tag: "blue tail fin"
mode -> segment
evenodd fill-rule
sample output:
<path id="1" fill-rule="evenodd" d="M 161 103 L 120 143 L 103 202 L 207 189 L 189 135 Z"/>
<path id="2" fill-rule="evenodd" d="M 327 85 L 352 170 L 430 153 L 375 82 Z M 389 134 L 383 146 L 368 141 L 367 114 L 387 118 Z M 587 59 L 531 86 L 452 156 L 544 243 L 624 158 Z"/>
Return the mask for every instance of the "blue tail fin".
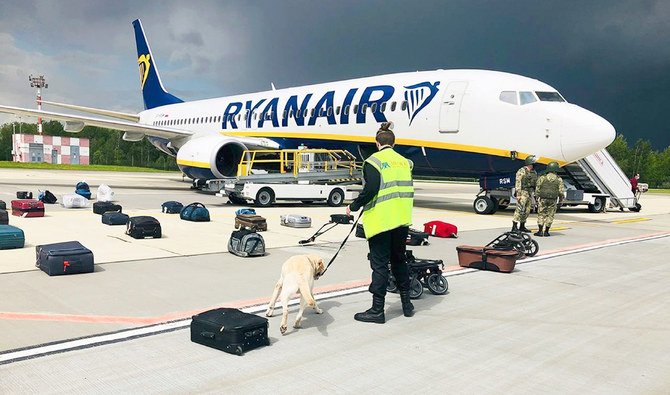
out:
<path id="1" fill-rule="evenodd" d="M 140 79 L 145 109 L 149 109 L 165 105 L 184 102 L 166 91 L 163 86 L 156 65 L 155 59 L 152 54 L 144 33 L 140 20 L 138 19 L 132 22 L 134 28 L 137 48 L 138 64 L 140 75 Z"/>

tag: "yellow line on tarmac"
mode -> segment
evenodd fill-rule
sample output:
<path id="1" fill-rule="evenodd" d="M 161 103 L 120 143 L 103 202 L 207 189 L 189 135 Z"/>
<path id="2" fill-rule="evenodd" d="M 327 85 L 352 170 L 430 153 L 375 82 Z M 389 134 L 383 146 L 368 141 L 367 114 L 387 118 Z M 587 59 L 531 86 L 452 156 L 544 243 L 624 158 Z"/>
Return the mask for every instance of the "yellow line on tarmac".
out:
<path id="1" fill-rule="evenodd" d="M 651 220 L 650 218 L 633 218 L 629 219 L 613 221 L 611 223 L 615 224 L 619 224 L 630 223 L 646 221 Z"/>

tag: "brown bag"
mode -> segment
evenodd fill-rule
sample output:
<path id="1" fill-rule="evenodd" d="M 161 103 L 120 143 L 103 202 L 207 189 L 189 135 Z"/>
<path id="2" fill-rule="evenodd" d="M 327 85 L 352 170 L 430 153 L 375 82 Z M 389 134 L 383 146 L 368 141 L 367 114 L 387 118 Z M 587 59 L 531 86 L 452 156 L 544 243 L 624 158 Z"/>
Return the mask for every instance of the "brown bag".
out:
<path id="1" fill-rule="evenodd" d="M 263 231 L 267 231 L 267 223 L 265 218 L 259 215 L 251 214 L 240 214 L 235 216 L 235 228 L 238 229 L 245 228 L 254 231 L 258 232 Z"/>

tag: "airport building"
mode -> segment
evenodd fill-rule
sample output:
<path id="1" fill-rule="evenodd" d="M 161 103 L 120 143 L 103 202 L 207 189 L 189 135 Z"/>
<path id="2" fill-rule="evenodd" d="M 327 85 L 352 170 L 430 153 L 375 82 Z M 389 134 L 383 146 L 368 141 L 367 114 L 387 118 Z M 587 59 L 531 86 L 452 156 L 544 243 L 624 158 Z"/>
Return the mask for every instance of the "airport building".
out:
<path id="1" fill-rule="evenodd" d="M 89 165 L 89 153 L 90 141 L 86 138 L 80 138 L 40 135 L 24 134 L 14 134 L 12 151 L 13 155 L 13 161 L 18 162 L 30 162 L 60 164 L 76 164 Z"/>

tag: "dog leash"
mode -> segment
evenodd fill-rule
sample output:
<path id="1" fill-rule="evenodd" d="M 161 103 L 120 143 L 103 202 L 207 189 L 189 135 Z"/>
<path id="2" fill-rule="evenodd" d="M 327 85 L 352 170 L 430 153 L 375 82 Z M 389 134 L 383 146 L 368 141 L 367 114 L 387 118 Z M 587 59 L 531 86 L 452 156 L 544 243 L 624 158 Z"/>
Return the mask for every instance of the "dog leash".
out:
<path id="1" fill-rule="evenodd" d="M 362 209 L 360 213 L 354 222 L 351 229 L 340 245 L 338 249 L 331 259 L 330 260 L 326 267 L 319 277 L 319 278 L 324 275 L 330 266 L 334 261 L 352 233 L 356 227 L 363 213 Z"/>

